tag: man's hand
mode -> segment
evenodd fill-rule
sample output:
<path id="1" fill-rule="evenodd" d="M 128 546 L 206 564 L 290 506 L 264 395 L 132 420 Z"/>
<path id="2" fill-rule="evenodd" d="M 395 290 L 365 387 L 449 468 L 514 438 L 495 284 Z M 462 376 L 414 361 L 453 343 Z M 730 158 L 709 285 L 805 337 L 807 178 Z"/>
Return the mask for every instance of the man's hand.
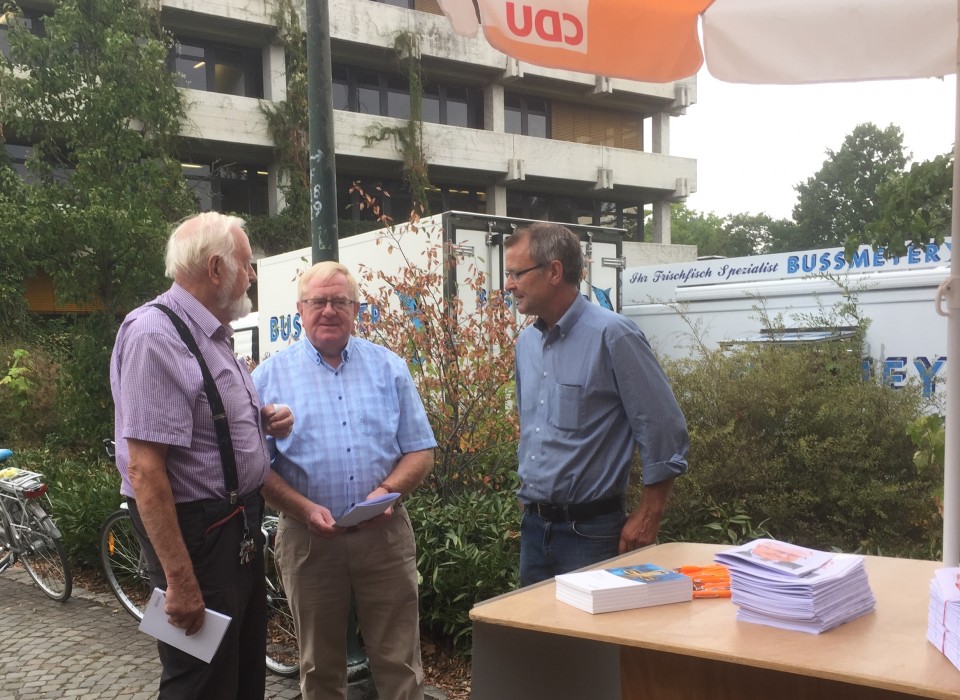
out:
<path id="1" fill-rule="evenodd" d="M 192 635 L 201 629 L 204 623 L 205 605 L 196 579 L 191 576 L 189 580 L 183 581 L 181 586 L 169 580 L 165 598 L 165 611 L 171 624 L 186 631 L 187 636 Z"/>
<path id="2" fill-rule="evenodd" d="M 661 521 L 672 485 L 674 479 L 668 479 L 657 483 L 644 486 L 639 506 L 636 511 L 630 514 L 622 529 L 619 544 L 619 553 L 623 554 L 648 545 L 654 544 L 657 538 Z"/>
<path id="3" fill-rule="evenodd" d="M 329 509 L 321 505 L 315 504 L 310 511 L 306 524 L 310 533 L 317 537 L 325 539 L 331 539 L 343 533 L 345 530 L 334 525 L 334 519 Z"/>
<path id="4" fill-rule="evenodd" d="M 660 522 L 659 517 L 647 517 L 642 508 L 636 511 L 629 516 L 621 531 L 618 553 L 623 554 L 654 543 L 658 535 Z"/>
<path id="5" fill-rule="evenodd" d="M 284 404 L 268 404 L 261 409 L 261 417 L 263 428 L 267 435 L 276 438 L 282 438 L 286 437 L 291 433 L 294 422 L 294 417 L 290 408 Z"/>

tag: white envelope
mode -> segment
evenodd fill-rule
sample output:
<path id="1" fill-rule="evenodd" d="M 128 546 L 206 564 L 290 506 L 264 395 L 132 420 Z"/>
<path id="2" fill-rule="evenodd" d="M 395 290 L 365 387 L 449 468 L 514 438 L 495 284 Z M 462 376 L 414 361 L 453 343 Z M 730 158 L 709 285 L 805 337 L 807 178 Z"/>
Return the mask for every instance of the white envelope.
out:
<path id="1" fill-rule="evenodd" d="M 165 612 L 165 592 L 156 587 L 144 612 L 144 616 L 139 626 L 139 630 L 204 661 L 209 663 L 217 650 L 232 618 L 218 612 L 207 609 L 203 626 L 196 634 L 188 636 L 185 630 L 171 624 Z"/>

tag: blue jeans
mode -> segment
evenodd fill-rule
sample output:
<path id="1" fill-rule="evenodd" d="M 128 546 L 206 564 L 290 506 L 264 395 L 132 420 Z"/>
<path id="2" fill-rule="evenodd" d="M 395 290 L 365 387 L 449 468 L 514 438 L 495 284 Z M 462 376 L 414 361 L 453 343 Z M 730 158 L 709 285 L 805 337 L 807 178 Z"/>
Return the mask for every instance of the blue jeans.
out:
<path id="1" fill-rule="evenodd" d="M 524 512 L 521 524 L 520 585 L 526 586 L 617 556 L 621 530 L 625 521 L 625 515 L 621 512 L 614 512 L 571 522 L 551 522 L 534 513 Z"/>

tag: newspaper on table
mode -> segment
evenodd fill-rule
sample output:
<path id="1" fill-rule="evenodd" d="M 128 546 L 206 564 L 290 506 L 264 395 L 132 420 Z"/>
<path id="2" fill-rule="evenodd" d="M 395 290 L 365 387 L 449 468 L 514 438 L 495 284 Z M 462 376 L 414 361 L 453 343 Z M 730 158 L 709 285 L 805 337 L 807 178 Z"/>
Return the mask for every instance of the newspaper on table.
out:
<path id="1" fill-rule="evenodd" d="M 954 666 L 960 669 L 960 567 L 947 567 L 935 571 L 934 577 L 930 583 L 930 599 L 927 636 L 928 641 L 941 651 Z"/>
<path id="2" fill-rule="evenodd" d="M 814 550 L 771 539 L 758 539 L 744 545 L 716 554 L 715 559 L 729 568 L 731 581 L 731 601 L 738 606 L 737 620 L 816 634 L 827 631 L 872 611 L 875 607 L 875 599 L 869 584 L 861 556 Z"/>

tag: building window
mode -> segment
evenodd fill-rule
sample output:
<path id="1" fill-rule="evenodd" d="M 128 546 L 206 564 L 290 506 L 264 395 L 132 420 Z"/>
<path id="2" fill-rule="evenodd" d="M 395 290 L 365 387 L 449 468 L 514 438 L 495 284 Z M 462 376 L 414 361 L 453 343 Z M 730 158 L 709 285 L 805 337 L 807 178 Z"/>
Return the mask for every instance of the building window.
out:
<path id="1" fill-rule="evenodd" d="M 632 203 L 623 203 L 527 192 L 508 191 L 507 200 L 507 215 L 513 217 L 586 225 L 599 225 L 627 229 L 631 236 L 642 230 L 639 224 L 642 206 Z"/>
<path id="2" fill-rule="evenodd" d="M 549 102 L 545 99 L 527 96 L 514 93 L 504 93 L 505 131 L 509 133 L 546 138 L 551 138 Z"/>
<path id="3" fill-rule="evenodd" d="M 265 215 L 269 213 L 268 192 L 268 175 L 266 167 L 262 165 L 243 163 L 222 164 L 218 163 L 186 162 L 181 164 L 188 189 L 194 194 L 199 211 L 215 211 L 250 216 Z"/>
<path id="4" fill-rule="evenodd" d="M 29 172 L 26 165 L 27 160 L 32 150 L 31 146 L 20 145 L 6 142 L 3 146 L 9 163 L 15 173 L 27 183 L 34 183 L 35 179 Z"/>
<path id="5" fill-rule="evenodd" d="M 28 161 L 33 155 L 34 147 L 23 142 L 8 142 L 2 144 L 11 167 L 16 174 L 28 185 L 35 185 L 40 184 L 42 178 L 28 168 Z M 67 183 L 74 172 L 73 164 L 69 161 L 47 158 L 43 176 L 44 180 L 60 183 Z"/>
<path id="6" fill-rule="evenodd" d="M 395 223 L 408 222 L 412 207 L 412 198 L 404 182 L 370 177 L 354 177 L 338 173 L 338 208 L 341 225 L 341 236 L 381 227 L 375 211 L 370 208 L 352 183 L 356 183 L 364 194 L 374 198 L 381 214 L 388 216 Z M 470 185 L 443 184 L 431 187 L 426 194 L 431 215 L 453 210 L 484 214 L 486 208 L 486 191 Z M 345 222 L 367 222 L 365 226 L 349 225 Z"/>
<path id="7" fill-rule="evenodd" d="M 405 119 L 409 118 L 411 109 L 409 85 L 405 77 L 335 63 L 332 70 L 333 84 L 333 109 Z M 479 88 L 471 88 L 434 83 L 424 83 L 422 113 L 424 122 L 472 128 L 483 128 L 482 93 Z"/>
<path id="8" fill-rule="evenodd" d="M 44 18 L 39 11 L 26 9 L 18 10 L 15 15 L 13 12 L 0 15 L 0 54 L 9 58 L 10 54 L 10 46 L 9 39 L 10 23 L 14 22 L 28 31 L 35 36 L 41 37 L 45 36 L 44 25 Z"/>
<path id="9" fill-rule="evenodd" d="M 263 98 L 263 77 L 262 54 L 260 49 L 219 44 L 199 39 L 177 37 L 171 50 L 168 62 L 169 69 L 176 74 L 176 86 L 225 94 L 258 98 Z"/>

